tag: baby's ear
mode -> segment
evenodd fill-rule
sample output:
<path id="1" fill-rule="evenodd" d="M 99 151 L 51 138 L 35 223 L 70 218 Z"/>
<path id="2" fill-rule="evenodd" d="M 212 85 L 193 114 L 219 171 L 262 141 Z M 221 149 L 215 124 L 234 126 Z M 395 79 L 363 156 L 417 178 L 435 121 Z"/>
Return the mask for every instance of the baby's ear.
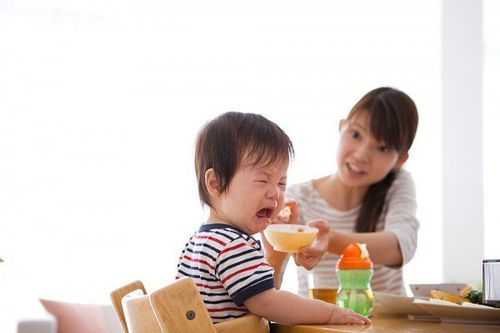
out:
<path id="1" fill-rule="evenodd" d="M 218 178 L 213 168 L 209 168 L 205 173 L 205 185 L 210 196 L 218 196 L 220 193 L 220 186 Z"/>
<path id="2" fill-rule="evenodd" d="M 339 127 L 339 132 L 341 131 L 343 127 L 346 123 L 346 119 L 342 119 L 339 121 L 339 125 L 338 129 Z"/>

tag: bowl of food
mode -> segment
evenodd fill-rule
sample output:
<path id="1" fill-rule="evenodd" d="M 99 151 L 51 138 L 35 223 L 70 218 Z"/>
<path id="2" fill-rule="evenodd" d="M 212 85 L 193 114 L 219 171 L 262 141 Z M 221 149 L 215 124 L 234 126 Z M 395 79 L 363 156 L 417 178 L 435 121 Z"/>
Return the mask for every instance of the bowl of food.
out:
<path id="1" fill-rule="evenodd" d="M 264 234 L 268 242 L 273 246 L 274 250 L 282 252 L 299 252 L 302 248 L 310 246 L 316 238 L 319 229 L 310 226 L 289 224 L 271 224 L 264 230 Z"/>

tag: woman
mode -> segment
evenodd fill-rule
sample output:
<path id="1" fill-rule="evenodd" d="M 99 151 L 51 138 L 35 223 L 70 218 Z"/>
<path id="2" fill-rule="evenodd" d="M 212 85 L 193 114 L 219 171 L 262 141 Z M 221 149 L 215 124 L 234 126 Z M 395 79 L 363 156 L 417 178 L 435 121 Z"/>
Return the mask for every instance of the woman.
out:
<path id="1" fill-rule="evenodd" d="M 371 283 L 372 290 L 400 294 L 405 293 L 402 271 L 402 266 L 410 261 L 416 251 L 419 224 L 416 218 L 416 205 L 414 185 L 410 173 L 402 168 L 408 157 L 408 153 L 416 133 L 418 122 L 417 108 L 411 98 L 403 92 L 392 88 L 382 87 L 370 91 L 355 104 L 346 119 L 341 120 L 339 125 L 340 137 L 337 154 L 337 171 L 330 175 L 290 187 L 286 196 L 296 199 L 297 205 L 292 207 L 292 215 L 289 221 L 278 219 L 277 223 L 306 223 L 314 219 L 324 219 L 317 242 L 293 257 L 298 265 L 313 270 L 314 279 L 334 287 L 338 286 L 335 273 L 335 265 L 343 248 L 353 242 L 366 243 L 374 268 L 374 276 Z M 286 255 L 275 251 L 266 243 L 267 259 L 276 269 L 276 274 L 282 274 L 287 261 Z M 307 296 L 309 289 L 306 270 L 298 269 L 299 295 Z"/>

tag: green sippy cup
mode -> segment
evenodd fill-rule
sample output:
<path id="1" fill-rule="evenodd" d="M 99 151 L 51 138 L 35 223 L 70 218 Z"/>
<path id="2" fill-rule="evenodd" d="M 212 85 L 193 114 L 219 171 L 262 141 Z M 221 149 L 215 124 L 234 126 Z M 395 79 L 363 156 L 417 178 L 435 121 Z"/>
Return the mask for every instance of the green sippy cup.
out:
<path id="1" fill-rule="evenodd" d="M 337 296 L 337 305 L 343 308 L 349 308 L 362 315 L 367 316 L 371 315 L 373 304 L 373 295 L 370 284 L 371 279 L 373 275 L 373 265 L 369 258 L 369 255 L 365 244 L 353 243 L 348 246 L 344 249 L 338 262 L 336 272 L 339 283 L 339 288 Z"/>

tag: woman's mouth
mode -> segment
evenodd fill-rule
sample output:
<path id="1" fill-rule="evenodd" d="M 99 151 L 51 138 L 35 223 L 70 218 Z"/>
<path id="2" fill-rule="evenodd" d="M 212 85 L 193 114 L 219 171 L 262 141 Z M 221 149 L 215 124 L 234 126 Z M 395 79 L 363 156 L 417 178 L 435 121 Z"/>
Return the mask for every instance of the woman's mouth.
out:
<path id="1" fill-rule="evenodd" d="M 362 169 L 352 164 L 348 163 L 346 163 L 348 170 L 352 172 L 360 175 L 365 173 L 366 172 Z"/>

